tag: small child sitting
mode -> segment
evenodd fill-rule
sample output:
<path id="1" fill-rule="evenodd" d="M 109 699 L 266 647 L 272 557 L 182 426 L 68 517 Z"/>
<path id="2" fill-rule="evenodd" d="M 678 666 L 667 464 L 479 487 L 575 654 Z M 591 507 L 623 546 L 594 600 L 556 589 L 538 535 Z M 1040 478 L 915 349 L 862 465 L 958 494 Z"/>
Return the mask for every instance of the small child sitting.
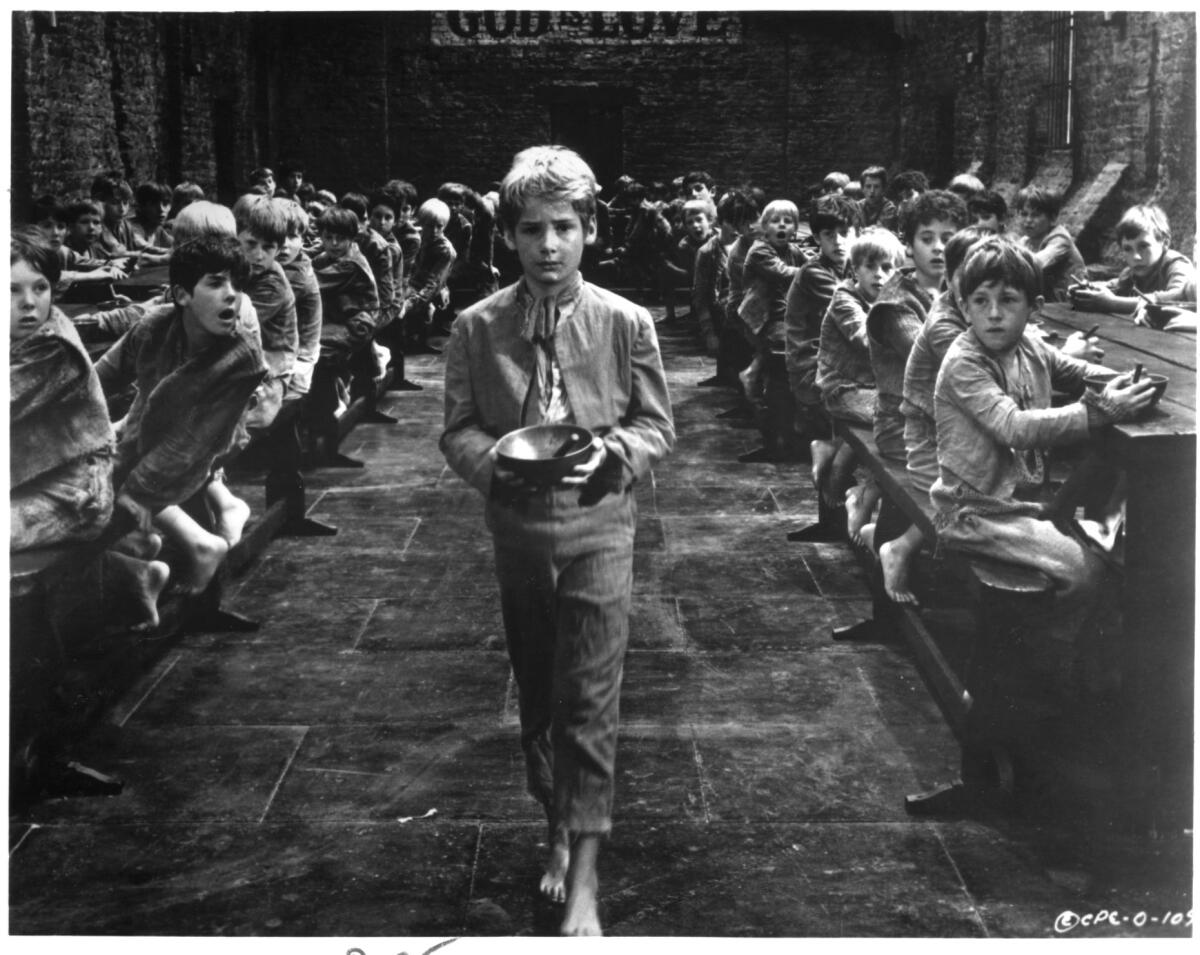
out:
<path id="1" fill-rule="evenodd" d="M 137 251 L 140 265 L 164 264 L 168 261 L 173 238 L 165 226 L 172 202 L 172 192 L 167 186 L 157 183 L 142 183 L 135 192 L 135 216 L 128 220 L 133 249 Z"/>
<path id="2" fill-rule="evenodd" d="M 134 251 L 134 238 L 128 215 L 134 192 L 118 171 L 109 171 L 97 176 L 93 181 L 90 193 L 92 199 L 100 203 L 103 211 L 101 232 L 97 242 L 106 257 L 112 259 L 125 257 Z"/>
<path id="3" fill-rule="evenodd" d="M 716 211 L 712 201 L 708 199 L 688 199 L 683 205 L 682 213 L 684 233 L 666 258 L 664 264 L 671 276 L 671 285 L 685 284 L 691 289 L 694 285 L 697 253 L 713 234 L 713 225 L 716 218 Z M 691 322 L 696 322 L 697 306 L 693 295 L 691 302 Z"/>
<path id="4" fill-rule="evenodd" d="M 899 270 L 884 287 L 868 315 L 868 334 L 877 390 L 874 430 L 876 447 L 881 456 L 904 463 L 906 456 L 904 437 L 904 418 L 900 408 L 903 397 L 903 380 L 910 349 L 926 318 L 934 296 L 942 285 L 945 269 L 945 247 L 950 238 L 967 223 L 967 206 L 957 194 L 942 190 L 929 190 L 907 205 L 902 212 L 902 232 L 913 266 Z"/>
<path id="5" fill-rule="evenodd" d="M 792 244 L 799 221 L 798 209 L 790 200 L 778 199 L 767 203 L 759 220 L 759 238 L 754 241 L 745 260 L 745 292 L 739 310 L 744 332 L 755 351 L 751 365 L 739 375 L 747 399 L 757 401 L 762 390 L 762 370 L 770 348 L 785 345 L 787 337 L 786 319 L 788 291 L 805 261 L 803 254 Z"/>
<path id="6" fill-rule="evenodd" d="M 10 550 L 14 552 L 75 541 L 92 541 L 104 532 L 114 512 L 113 471 L 114 434 L 98 376 L 72 322 L 53 303 L 53 289 L 58 277 L 58 258 L 36 229 L 15 232 L 10 239 Z M 132 597 L 139 609 L 138 630 L 158 625 L 157 598 L 168 580 L 169 568 L 162 561 L 145 561 L 111 550 L 106 555 L 105 578 L 122 597 Z"/>
<path id="7" fill-rule="evenodd" d="M 83 206 L 65 206 L 54 196 L 50 195 L 38 200 L 35 216 L 35 221 L 44 234 L 47 243 L 59 262 L 60 270 L 54 289 L 56 296 L 62 297 L 76 286 L 102 285 L 122 279 L 126 274 L 123 270 L 111 264 L 77 252 L 65 244 L 70 232 L 69 223 L 85 213 L 91 215 L 94 211 L 90 202 Z"/>
<path id="8" fill-rule="evenodd" d="M 1150 324 L 1144 304 L 1160 305 L 1181 302 L 1196 303 L 1196 268 L 1187 257 L 1170 248 L 1171 234 L 1167 217 L 1160 207 L 1150 204 L 1135 206 L 1126 211 L 1115 230 L 1126 267 L 1118 277 L 1098 287 L 1090 284 L 1072 285 L 1070 292 L 1071 301 L 1080 309 L 1133 315 L 1137 324 Z"/>
<path id="9" fill-rule="evenodd" d="M 76 255 L 75 265 L 77 270 L 90 270 L 103 267 L 115 279 L 125 278 L 128 272 L 130 257 L 122 247 L 118 255 L 110 254 L 110 250 L 101 240 L 104 229 L 104 206 L 95 200 L 82 199 L 69 203 L 65 210 L 67 231 L 64 241 L 66 247 Z"/>
<path id="10" fill-rule="evenodd" d="M 762 204 L 760 190 L 747 189 L 743 192 L 732 222 L 736 237 L 728 249 L 726 260 L 726 273 L 728 291 L 724 314 L 725 323 L 719 337 L 717 378 L 724 384 L 740 388 L 738 373 L 752 361 L 753 349 L 742 330 L 743 326 L 739 316 L 740 306 L 745 294 L 745 261 L 756 237 Z"/>
<path id="11" fill-rule="evenodd" d="M 883 166 L 869 166 L 861 173 L 860 180 L 863 197 L 859 203 L 861 225 L 865 227 L 877 225 L 895 230 L 896 206 L 886 197 L 887 175 Z"/>
<path id="12" fill-rule="evenodd" d="M 788 288 L 785 311 L 786 343 L 786 364 L 790 388 L 796 403 L 796 429 L 802 435 L 823 439 L 829 435 L 829 421 L 823 410 L 821 393 L 816 384 L 819 344 L 823 319 L 839 283 L 853 277 L 848 254 L 861 223 L 858 204 L 842 195 L 822 197 L 814 201 L 809 214 L 810 228 L 818 243 L 818 257 L 803 265 Z"/>
<path id="13" fill-rule="evenodd" d="M 449 303 L 449 295 L 446 283 L 457 256 L 454 248 L 442 232 L 451 217 L 450 209 L 440 199 L 428 199 L 418 208 L 416 218 L 421 230 L 421 244 L 415 260 L 408 289 L 401 312 L 410 343 L 411 353 L 426 353 L 437 354 L 441 351 L 428 343 L 435 308 L 445 308 Z"/>
<path id="14" fill-rule="evenodd" d="M 1073 642 L 1085 625 L 1102 580 L 1103 562 L 1080 538 L 1064 532 L 1043 517 L 1047 487 L 1046 450 L 1086 440 L 1093 429 L 1133 417 L 1149 404 L 1153 387 L 1148 381 L 1133 383 L 1130 375 L 1120 375 L 1099 392 L 1083 391 L 1083 376 L 1103 369 L 1063 354 L 1025 331 L 1029 321 L 1042 304 L 1043 280 L 1036 257 L 1026 248 L 1000 238 L 988 238 L 971 247 L 957 284 L 970 329 L 958 337 L 947 351 L 934 390 L 939 474 L 931 489 L 939 542 L 950 550 L 987 556 L 1040 570 L 1055 582 L 1057 602 L 1049 622 L 1051 636 Z M 1053 408 L 1051 390 L 1083 396 L 1081 400 Z"/>
<path id="15" fill-rule="evenodd" d="M 972 225 L 987 229 L 998 235 L 1005 235 L 1008 229 L 1008 206 L 1002 195 L 993 191 L 985 190 L 970 197 L 967 201 L 968 212 Z"/>
<path id="16" fill-rule="evenodd" d="M 837 286 L 822 322 L 816 383 L 821 393 L 825 409 L 832 419 L 870 426 L 873 421 L 875 405 L 875 383 L 867 335 L 867 312 L 894 271 L 902 266 L 905 250 L 891 231 L 874 226 L 858 236 L 850 247 L 849 261 L 853 277 Z M 849 505 L 851 498 L 847 493 L 854 457 L 851 446 L 836 438 L 832 441 L 812 441 L 813 485 L 831 508 L 841 506 L 843 493 Z M 878 490 L 872 482 L 865 481 L 853 501 L 853 514 L 849 515 L 848 529 L 852 539 L 858 540 L 858 533 L 878 496 Z"/>
<path id="17" fill-rule="evenodd" d="M 315 275 L 311 259 L 303 250 L 303 240 L 309 229 L 308 215 L 297 202 L 288 202 L 286 207 L 287 221 L 287 234 L 275 261 L 281 266 L 292 290 L 295 300 L 297 324 L 297 355 L 287 387 L 287 393 L 306 394 L 310 389 L 314 370 L 320 353 L 320 338 L 323 321 L 322 303 L 319 284 Z"/>
<path id="18" fill-rule="evenodd" d="M 1017 192 L 1015 203 L 1023 236 L 1021 243 L 1036 255 L 1043 277 L 1043 295 L 1047 300 L 1065 302 L 1069 297 L 1069 288 L 1078 275 L 1085 274 L 1085 263 L 1068 229 L 1056 223 L 1063 204 L 1063 195 L 1056 190 L 1030 185 Z"/>
<path id="19" fill-rule="evenodd" d="M 732 190 L 722 195 L 716 207 L 717 228 L 701 246 L 696 253 L 692 290 L 692 306 L 699 336 L 709 356 L 719 357 L 720 335 L 725 323 L 728 294 L 728 276 L 726 268 L 728 250 L 738 233 L 734 220 L 734 208 L 745 197 L 740 192 Z M 722 370 L 718 367 L 718 380 Z"/>
<path id="20" fill-rule="evenodd" d="M 100 360 L 95 368 L 107 396 L 135 383 L 137 395 L 118 429 L 117 460 L 113 475 L 119 503 L 139 518 L 139 525 L 146 531 L 152 522 L 181 553 L 182 565 L 175 586 L 184 593 L 199 594 L 207 587 L 229 548 L 231 534 L 218 523 L 214 533 L 203 528 L 180 506 L 211 484 L 215 461 L 227 451 L 256 388 L 269 373 L 261 348 L 239 315 L 243 289 L 251 267 L 236 238 L 209 234 L 179 245 L 173 250 L 169 266 L 171 311 L 150 310 Z"/>
<path id="21" fill-rule="evenodd" d="M 261 332 L 262 351 L 271 374 L 259 391 L 257 404 L 244 424 L 251 435 L 267 428 L 277 415 L 293 370 L 298 350 L 297 316 L 295 298 L 289 280 L 276 259 L 286 239 L 289 225 L 291 201 L 248 194 L 238 199 L 233 210 L 238 230 L 238 237 L 251 269 L 243 290 L 254 306 Z"/>

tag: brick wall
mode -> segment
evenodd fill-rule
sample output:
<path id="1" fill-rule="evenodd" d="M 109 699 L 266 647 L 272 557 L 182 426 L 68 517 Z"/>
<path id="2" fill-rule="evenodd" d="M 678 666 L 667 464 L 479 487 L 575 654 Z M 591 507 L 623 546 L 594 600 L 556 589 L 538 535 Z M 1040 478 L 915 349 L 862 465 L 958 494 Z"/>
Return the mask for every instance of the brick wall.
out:
<path id="1" fill-rule="evenodd" d="M 606 174 L 665 180 L 693 168 L 707 168 L 724 184 L 752 182 L 774 195 L 797 197 L 834 167 L 855 176 L 868 164 L 923 168 L 937 184 L 973 166 L 984 180 L 1011 194 L 1048 160 L 1059 160 L 1072 190 L 1080 190 L 1111 161 L 1129 162 L 1130 171 L 1101 218 L 1109 224 L 1131 202 L 1153 197 L 1167 206 L 1180 248 L 1192 251 L 1195 231 L 1195 18 L 1175 13 L 1076 14 L 1075 142 L 1059 155 L 1047 155 L 1042 135 L 1050 56 L 1048 14 L 1025 12 L 594 14 L 547 12 L 515 17 L 436 12 L 320 14 L 207 14 L 59 13 L 51 30 L 47 15 L 13 14 L 13 196 L 85 188 L 96 170 L 117 165 L 133 180 L 193 178 L 230 200 L 251 167 L 296 156 L 317 184 L 335 189 L 370 188 L 395 175 L 412 179 L 425 195 L 448 178 L 482 186 L 503 175 L 514 152 L 566 128 L 593 141 Z"/>

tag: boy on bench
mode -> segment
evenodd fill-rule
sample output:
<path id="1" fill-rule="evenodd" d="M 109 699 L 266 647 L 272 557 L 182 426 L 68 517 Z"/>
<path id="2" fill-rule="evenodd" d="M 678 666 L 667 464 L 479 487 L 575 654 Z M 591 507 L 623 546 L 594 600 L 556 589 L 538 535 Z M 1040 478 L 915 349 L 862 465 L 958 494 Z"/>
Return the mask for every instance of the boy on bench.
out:
<path id="1" fill-rule="evenodd" d="M 1071 643 L 1083 632 L 1102 581 L 1104 563 L 1084 542 L 1044 519 L 1045 450 L 1085 440 L 1093 429 L 1134 417 L 1149 404 L 1153 385 L 1122 374 L 1098 393 L 1084 392 L 1082 399 L 1061 407 L 1051 407 L 1051 390 L 1080 394 L 1085 373 L 1105 370 L 1060 352 L 1026 331 L 1026 324 L 1043 303 L 1041 269 L 1031 251 L 999 237 L 986 239 L 971 248 L 959 276 L 959 294 L 970 327 L 948 348 L 934 391 L 939 474 L 931 489 L 939 542 L 951 550 L 990 557 L 1040 570 L 1055 583 L 1055 605 L 1048 624 L 1050 636 Z"/>

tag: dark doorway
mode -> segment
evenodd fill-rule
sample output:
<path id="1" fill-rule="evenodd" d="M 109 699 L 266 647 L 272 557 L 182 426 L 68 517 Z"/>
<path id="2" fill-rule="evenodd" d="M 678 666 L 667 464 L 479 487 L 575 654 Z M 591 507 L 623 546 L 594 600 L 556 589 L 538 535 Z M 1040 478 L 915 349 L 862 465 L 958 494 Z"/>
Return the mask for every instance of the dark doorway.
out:
<path id="1" fill-rule="evenodd" d="M 558 87 L 541 91 L 539 97 L 549 108 L 552 141 L 575 150 L 589 163 L 606 194 L 611 193 L 613 182 L 623 173 L 623 107 L 633 99 L 633 90 L 607 87 Z"/>

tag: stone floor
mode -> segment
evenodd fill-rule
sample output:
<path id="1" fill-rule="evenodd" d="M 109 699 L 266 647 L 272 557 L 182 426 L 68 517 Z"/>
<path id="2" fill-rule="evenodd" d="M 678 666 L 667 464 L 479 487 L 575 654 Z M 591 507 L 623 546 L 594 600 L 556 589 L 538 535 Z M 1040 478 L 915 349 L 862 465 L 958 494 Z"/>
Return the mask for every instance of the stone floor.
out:
<path id="1" fill-rule="evenodd" d="M 553 934 L 559 915 L 535 897 L 544 836 L 538 808 L 524 793 L 515 707 L 479 500 L 444 466 L 436 445 L 442 405 L 439 358 L 428 357 L 409 366 L 425 391 L 390 395 L 383 408 L 401 419 L 395 426 L 360 425 L 344 449 L 368 461 L 365 470 L 309 473 L 311 516 L 338 526 L 336 538 L 278 539 L 229 594 L 227 606 L 265 622 L 255 634 L 198 634 L 171 648 L 80 751 L 79 758 L 125 779 L 122 796 L 47 801 L 10 820 L 9 931 L 15 935 L 444 937 Z M 1161 913 L 1190 908 L 1191 841 L 1093 843 L 1066 830 L 1005 817 L 936 822 L 906 818 L 902 797 L 956 775 L 957 749 L 902 645 L 834 645 L 828 631 L 870 613 L 866 588 L 850 551 L 842 545 L 788 544 L 785 532 L 814 518 L 815 504 L 800 464 L 738 464 L 758 436 L 744 424 L 715 418 L 733 403 L 729 392 L 695 386 L 713 370 L 681 330 L 661 332 L 679 437 L 676 452 L 641 486 L 632 635 L 624 680 L 616 826 L 601 860 L 603 922 L 612 936 L 901 937 L 1050 937 L 1060 912 L 1145 911 L 1148 923 L 1077 927 L 1066 935 L 1100 937 L 1191 933 L 1161 924 Z"/>

